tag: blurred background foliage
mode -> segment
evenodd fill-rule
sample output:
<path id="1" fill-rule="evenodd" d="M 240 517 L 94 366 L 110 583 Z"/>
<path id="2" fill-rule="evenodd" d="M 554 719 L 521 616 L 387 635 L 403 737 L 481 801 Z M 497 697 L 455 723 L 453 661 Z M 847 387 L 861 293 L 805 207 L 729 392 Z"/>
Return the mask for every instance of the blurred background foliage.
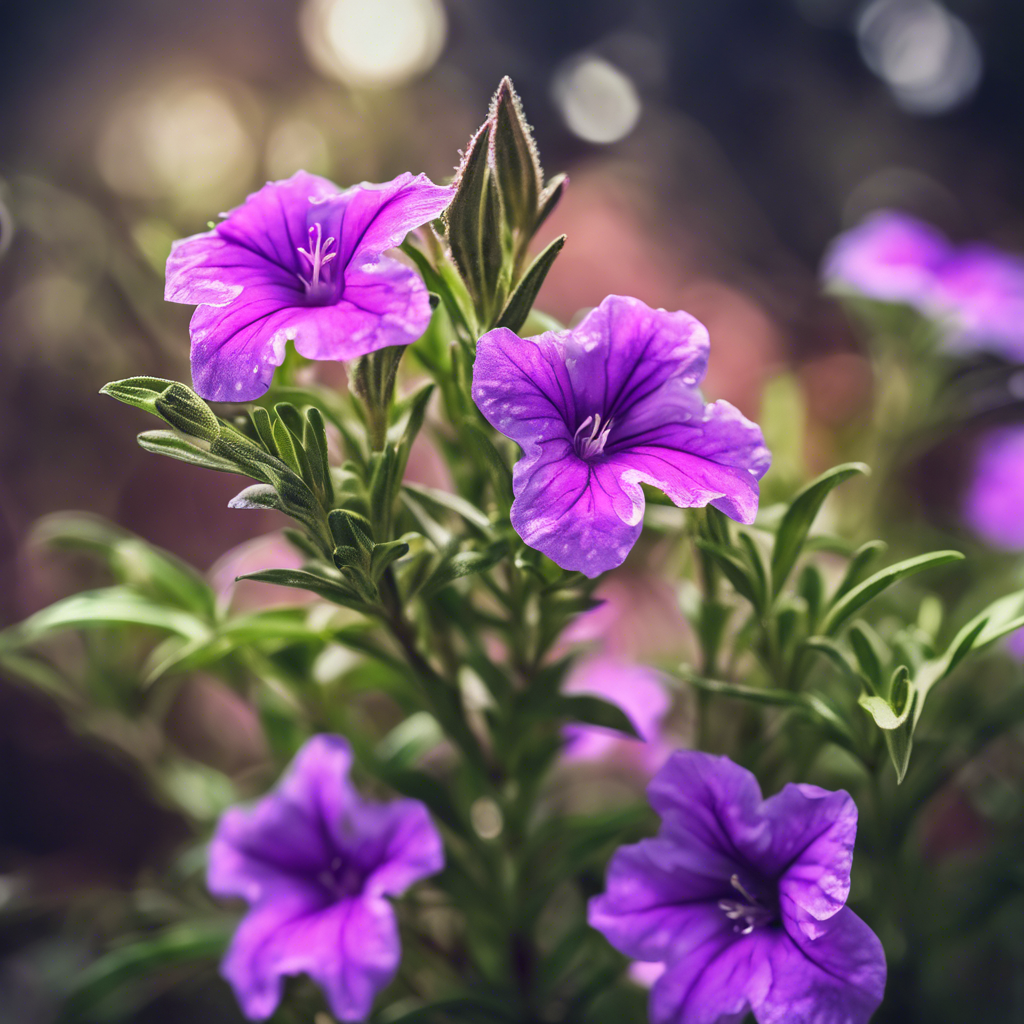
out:
<path id="1" fill-rule="evenodd" d="M 775 472 L 788 486 L 854 450 L 872 395 L 872 372 L 855 326 L 819 288 L 816 265 L 829 238 L 877 206 L 898 206 L 934 222 L 957 239 L 977 237 L 1024 251 L 1024 6 L 1017 0 L 590 0 L 583 2 L 472 0 L 144 0 L 43 0 L 0 4 L 0 420 L 0 613 L 4 625 L 109 576 L 86 557 L 53 556 L 30 530 L 39 516 L 69 507 L 102 514 L 207 572 L 219 592 L 247 566 L 245 548 L 213 567 L 220 554 L 281 525 L 274 513 L 228 511 L 236 481 L 144 454 L 133 439 L 147 420 L 95 395 L 105 381 L 140 373 L 188 380 L 188 309 L 162 302 L 163 264 L 173 238 L 197 232 L 263 182 L 305 168 L 345 185 L 413 170 L 446 180 L 501 73 L 512 75 L 533 123 L 548 174 L 567 171 L 572 183 L 537 244 L 564 232 L 570 237 L 543 290 L 540 306 L 565 322 L 612 291 L 695 314 L 714 339 L 707 393 L 734 401 L 777 439 Z M 153 797 L 130 764 L 71 731 L 54 705 L 0 679 L 0 908 L 0 1021 L 50 1021 L 64 980 L 90 958 L 96 933 L 117 930 L 118 892 L 155 875 L 188 831 L 180 812 Z M 199 676 L 165 709 L 167 730 L 181 750 L 237 778 L 257 770 L 267 757 L 258 725 Z M 975 427 L 1020 414 L 1021 387 L 1006 386 L 997 402 L 974 409 L 961 432 L 916 456 L 897 499 L 916 529 L 954 533 L 961 476 Z M 990 822 L 1020 811 L 1019 794 L 977 784 L 981 806 L 956 789 L 944 794 L 929 841 L 936 857 L 983 842 Z M 1020 899 L 960 969 L 966 992 L 1021 990 Z M 146 1020 L 236 1019 L 226 988 L 195 985 L 152 1005 Z M 130 677 L 134 653 L 112 637 L 110 650 L 89 653 L 116 688 L 118 663 Z M 1000 900 L 1004 893 L 960 890 L 955 859 L 940 900 Z M 977 770 L 1000 782 L 1002 753 Z M 326 367 L 323 377 L 343 385 L 342 369 Z"/>

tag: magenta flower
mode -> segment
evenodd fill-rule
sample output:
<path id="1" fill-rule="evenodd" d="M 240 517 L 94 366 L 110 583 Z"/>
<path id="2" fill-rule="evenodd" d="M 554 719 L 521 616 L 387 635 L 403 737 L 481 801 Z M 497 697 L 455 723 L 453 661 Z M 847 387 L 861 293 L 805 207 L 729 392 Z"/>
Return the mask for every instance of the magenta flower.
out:
<path id="1" fill-rule="evenodd" d="M 563 756 L 568 761 L 618 761 L 633 765 L 648 775 L 660 768 L 668 754 L 668 747 L 661 734 L 661 725 L 671 706 L 671 698 L 660 674 L 649 667 L 615 658 L 598 655 L 579 662 L 571 672 L 563 687 L 565 694 L 597 696 L 619 707 L 633 724 L 641 740 L 630 738 L 617 731 L 597 726 L 570 724 L 563 728 L 564 745 Z"/>
<path id="2" fill-rule="evenodd" d="M 936 280 L 934 304 L 944 318 L 944 325 L 950 344 L 959 349 L 980 349 L 998 354 L 1012 362 L 1024 362 L 1024 259 L 985 245 L 973 245 L 962 248 L 940 268 Z"/>
<path id="3" fill-rule="evenodd" d="M 939 231 L 925 223 L 898 211 L 882 210 L 872 214 L 859 225 L 837 237 L 826 252 L 822 268 L 822 275 L 826 283 L 841 290 L 851 290 L 866 297 L 886 302 L 899 302 L 927 310 L 934 300 L 936 271 L 953 255 L 953 247 Z"/>
<path id="4" fill-rule="evenodd" d="M 1024 426 L 1016 425 L 993 430 L 983 437 L 977 451 L 972 476 L 963 500 L 963 516 L 968 525 L 986 542 L 996 547 L 1008 550 L 1024 550 Z"/>
<path id="5" fill-rule="evenodd" d="M 897 211 L 879 211 L 832 242 L 823 262 L 822 274 L 827 284 L 840 291 L 852 291 L 877 301 L 906 303 L 936 322 L 949 346 L 955 350 L 978 349 L 993 352 L 1013 362 L 1024 362 L 1024 259 L 985 245 L 954 246 L 937 229 Z"/>
<path id="6" fill-rule="evenodd" d="M 771 463 L 760 429 L 726 401 L 704 404 L 698 386 L 706 371 L 709 342 L 705 327 L 687 313 L 651 309 L 635 298 L 609 296 L 575 328 L 523 340 L 506 328 L 493 329 L 478 341 L 472 395 L 489 424 L 519 444 L 524 454 L 514 468 L 511 523 L 523 540 L 566 569 L 581 571 L 591 578 L 622 563 L 641 532 L 645 502 L 641 482 L 661 488 L 679 507 L 713 505 L 740 522 L 752 523 L 758 506 L 758 481 Z"/>
<path id="7" fill-rule="evenodd" d="M 641 962 L 666 964 L 650 993 L 651 1024 L 715 1024 L 738 1021 L 751 1011 L 760 1024 L 866 1024 L 883 996 L 887 968 L 882 946 L 870 928 L 846 907 L 858 810 L 848 794 L 793 783 L 765 801 L 752 774 L 727 759 L 689 750 L 675 753 L 648 787 L 650 802 L 663 819 L 659 836 L 617 850 L 609 866 L 606 892 L 590 900 L 589 920 L 617 949 Z"/>
<path id="8" fill-rule="evenodd" d="M 268 389 L 275 367 L 282 363 L 286 340 L 293 340 L 300 354 L 315 360 L 347 360 L 388 346 L 409 344 L 422 334 L 430 319 L 429 297 L 421 278 L 407 266 L 381 255 L 400 244 L 408 232 L 436 218 L 451 200 L 451 190 L 406 172 L 385 185 L 360 184 L 342 192 L 328 180 L 300 171 L 287 180 L 270 182 L 229 213 L 213 230 L 175 242 L 167 262 L 165 299 L 198 305 L 190 324 L 194 389 L 204 398 L 218 402 L 256 399 Z"/>
<path id="9" fill-rule="evenodd" d="M 276 789 L 249 810 L 231 808 L 221 818 L 210 847 L 207 885 L 215 895 L 245 899 L 251 905 L 233 938 L 221 967 L 247 1018 L 258 1020 L 272 1015 L 281 998 L 283 977 L 305 973 L 321 987 L 334 1016 L 343 1021 L 361 1021 L 369 1015 L 376 993 L 393 979 L 401 953 L 395 913 L 386 896 L 401 894 L 415 882 L 441 870 L 444 863 L 442 843 L 425 807 L 414 799 L 375 804 L 362 799 L 347 779 L 352 759 L 348 743 L 339 736 L 316 735 L 301 748 Z"/>

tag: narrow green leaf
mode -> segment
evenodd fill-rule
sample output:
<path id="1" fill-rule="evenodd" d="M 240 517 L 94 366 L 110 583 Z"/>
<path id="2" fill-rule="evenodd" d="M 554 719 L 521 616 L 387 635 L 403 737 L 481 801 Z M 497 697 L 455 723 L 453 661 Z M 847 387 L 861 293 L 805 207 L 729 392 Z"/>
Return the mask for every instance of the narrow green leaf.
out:
<path id="1" fill-rule="evenodd" d="M 140 376 L 107 383 L 99 392 L 114 398 L 123 403 L 145 411 L 153 415 L 159 416 L 156 406 L 156 400 L 168 387 L 178 382 L 166 379 Z"/>
<path id="2" fill-rule="evenodd" d="M 561 694 L 556 704 L 556 713 L 572 721 L 608 729 L 623 733 L 632 739 L 642 739 L 632 721 L 619 706 L 595 696 L 583 694 Z"/>
<path id="3" fill-rule="evenodd" d="M 463 551 L 443 561 L 431 574 L 424 584 L 421 593 L 425 598 L 458 579 L 483 572 L 496 565 L 507 552 L 507 545 L 503 542 L 496 542 L 485 551 Z"/>
<path id="4" fill-rule="evenodd" d="M 157 935 L 115 949 L 91 964 L 78 976 L 62 1009 L 61 1021 L 77 1020 L 132 982 L 148 979 L 174 966 L 192 963 L 215 962 L 222 956 L 235 925 L 227 920 L 208 923 L 196 922 L 172 926 Z"/>
<path id="5" fill-rule="evenodd" d="M 832 599 L 833 602 L 838 600 L 864 579 L 871 563 L 878 556 L 884 553 L 888 547 L 883 541 L 875 540 L 866 543 L 855 550 L 851 556 L 846 572 Z"/>
<path id="6" fill-rule="evenodd" d="M 708 554 L 740 595 L 747 599 L 759 613 L 763 608 L 759 581 L 753 573 L 730 548 L 712 542 L 699 537 L 694 541 L 697 547 Z"/>
<path id="7" fill-rule="evenodd" d="M 485 513 L 467 500 L 456 494 L 412 483 L 404 483 L 404 488 L 426 504 L 458 515 L 471 527 L 488 539 L 492 538 L 494 533 L 493 525 Z"/>
<path id="8" fill-rule="evenodd" d="M 405 556 L 410 550 L 409 544 L 400 540 L 396 540 L 385 543 L 374 545 L 371 555 L 369 567 L 369 574 L 374 583 L 378 582 L 386 569 L 393 562 Z"/>
<path id="9" fill-rule="evenodd" d="M 776 596 L 796 562 L 813 522 L 828 494 L 838 485 L 853 476 L 870 473 L 869 467 L 860 463 L 849 463 L 832 468 L 810 483 L 798 493 L 784 515 L 777 532 L 771 562 L 771 571 Z"/>
<path id="10" fill-rule="evenodd" d="M 899 580 L 922 571 L 963 559 L 963 553 L 950 550 L 930 553 L 905 560 L 880 571 L 858 585 L 832 604 L 822 624 L 822 633 L 833 634 L 853 615 L 863 606 Z"/>
<path id="11" fill-rule="evenodd" d="M 534 233 L 545 222 L 560 200 L 568 182 L 567 174 L 561 173 L 552 178 L 539 195 L 537 216 L 534 227 Z"/>
<path id="12" fill-rule="evenodd" d="M 306 570 L 284 569 L 271 569 L 236 577 L 240 580 L 247 579 L 307 590 L 334 603 L 361 611 L 367 611 L 366 604 L 348 584 Z"/>
<path id="13" fill-rule="evenodd" d="M 127 625 L 151 627 L 193 638 L 207 638 L 210 634 L 209 626 L 202 619 L 182 610 L 155 603 L 127 587 L 111 587 L 76 594 L 56 602 L 0 634 L 0 647 L 8 649 L 34 642 L 52 632 L 63 630 Z"/>
<path id="14" fill-rule="evenodd" d="M 477 457 L 487 469 L 499 508 L 507 515 L 514 499 L 512 484 L 512 473 L 506 462 L 496 448 L 487 433 L 473 422 L 467 420 L 463 422 L 459 432 L 464 443 Z"/>
<path id="15" fill-rule="evenodd" d="M 219 420 L 206 403 L 187 386 L 174 382 L 160 395 L 155 400 L 156 413 L 174 428 L 188 435 L 210 443 L 219 436 L 220 430 Z"/>
<path id="16" fill-rule="evenodd" d="M 862 672 L 870 684 L 873 693 L 878 694 L 885 692 L 884 668 L 889 662 L 891 655 L 881 637 L 868 623 L 859 620 L 850 626 L 848 637 Z"/>
<path id="17" fill-rule="evenodd" d="M 565 243 L 567 236 L 562 234 L 548 244 L 533 261 L 509 298 L 495 323 L 495 327 L 503 327 L 518 332 L 529 315 L 539 292 L 550 269 Z"/>
<path id="18" fill-rule="evenodd" d="M 492 127 L 486 122 L 471 140 L 453 182 L 454 192 L 452 201 L 442 215 L 450 251 L 457 267 L 474 298 L 479 302 L 485 293 L 484 258 L 481 235 L 481 217 L 488 177 L 487 159 Z"/>
<path id="19" fill-rule="evenodd" d="M 139 445 L 146 451 L 167 456 L 194 465 L 222 472 L 227 472 L 242 475 L 249 475 L 224 456 L 217 455 L 181 437 L 172 430 L 154 430 L 140 433 L 137 438 Z"/>

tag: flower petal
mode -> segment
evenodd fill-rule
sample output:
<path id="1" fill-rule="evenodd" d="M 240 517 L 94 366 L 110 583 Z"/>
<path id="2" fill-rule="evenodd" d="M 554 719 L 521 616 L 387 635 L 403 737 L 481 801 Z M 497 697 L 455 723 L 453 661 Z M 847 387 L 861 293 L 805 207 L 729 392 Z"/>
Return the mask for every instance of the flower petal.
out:
<path id="1" fill-rule="evenodd" d="M 191 320 L 193 383 L 198 394 L 211 401 L 248 401 L 259 397 L 267 391 L 275 368 L 283 362 L 286 340 L 294 340 L 297 350 L 309 359 L 345 361 L 390 345 L 407 345 L 419 338 L 429 323 L 431 313 L 427 289 L 417 274 L 397 261 L 386 259 L 373 266 L 351 270 L 342 300 L 329 305 L 304 305 L 299 291 L 285 286 L 247 288 L 239 298 L 226 307 L 200 305 Z"/>
<path id="2" fill-rule="evenodd" d="M 271 1015 L 280 999 L 283 977 L 307 973 L 324 991 L 333 1014 L 342 1021 L 362 1021 L 369 1015 L 376 993 L 390 982 L 402 955 L 394 910 L 385 899 L 360 897 L 340 901 L 327 907 L 302 914 L 299 902 L 287 907 L 278 901 L 259 907 L 244 918 L 222 963 L 221 972 L 233 987 L 246 1015 L 259 1020 Z"/>
<path id="3" fill-rule="evenodd" d="M 346 847 L 354 862 L 369 872 L 364 885 L 364 892 L 373 895 L 401 895 L 414 883 L 441 870 L 445 861 L 442 840 L 425 806 L 418 801 L 406 799 L 382 803 L 373 803 L 356 800 L 349 808 L 341 825 Z"/>
<path id="4" fill-rule="evenodd" d="M 623 488 L 614 471 L 600 463 L 589 464 L 576 456 L 570 441 L 555 437 L 535 459 L 524 458 L 517 463 L 513 472 L 513 489 L 516 497 L 511 510 L 511 525 L 528 545 L 544 553 L 564 569 L 577 570 L 592 578 L 622 563 L 641 532 L 643 507 Z"/>
<path id="5" fill-rule="evenodd" d="M 643 410 L 644 418 L 658 425 L 647 426 L 637 416 L 625 443 L 616 432 L 612 438 L 615 447 L 627 443 L 625 450 L 616 450 L 608 461 L 619 473 L 624 485 L 642 501 L 641 483 L 647 483 L 662 489 L 678 507 L 702 507 L 710 503 L 732 518 L 744 523 L 752 523 L 757 513 L 759 493 L 757 482 L 769 467 L 771 457 L 759 427 L 726 401 L 718 401 L 702 408 L 698 398 L 695 410 L 682 412 L 680 406 L 691 401 L 680 394 L 673 380 L 646 404 L 651 407 Z"/>
<path id="6" fill-rule="evenodd" d="M 339 262 L 343 265 L 373 263 L 384 251 L 399 246 L 410 231 L 438 217 L 452 200 L 453 190 L 449 187 L 436 185 L 424 174 L 415 176 L 407 171 L 389 182 L 377 184 L 365 182 L 316 204 L 318 208 L 311 216 L 311 221 L 322 221 L 325 231 L 338 239 Z"/>
<path id="7" fill-rule="evenodd" d="M 718 872 L 723 884 L 728 888 L 731 874 L 743 868 L 751 868 L 753 874 L 764 876 L 758 858 L 769 839 L 768 824 L 763 815 L 760 789 L 754 775 L 727 758 L 696 751 L 676 751 L 648 786 L 648 796 L 652 806 L 664 819 L 663 834 L 674 842 L 704 850 L 711 870 Z M 758 882 L 760 878 L 744 877 L 740 879 L 748 888 Z M 712 867 L 717 859 L 723 866 Z"/>
<path id="8" fill-rule="evenodd" d="M 323 870 L 336 855 L 337 834 L 346 807 L 358 797 L 347 781 L 352 758 L 349 743 L 339 736 L 319 735 L 307 741 L 292 762 L 276 789 L 250 809 L 231 808 L 222 816 L 211 844 L 207 884 L 215 895 L 242 897 L 252 903 L 262 900 L 271 890 L 288 887 Z"/>
<path id="9" fill-rule="evenodd" d="M 728 888 L 726 881 L 733 866 L 717 851 L 688 846 L 659 837 L 621 848 L 613 856 L 608 869 L 606 891 L 590 900 L 588 911 L 588 923 L 602 933 L 616 949 L 639 960 L 672 962 L 690 955 L 695 948 L 724 930 L 731 935 L 732 924 L 716 903 Z"/>
<path id="10" fill-rule="evenodd" d="M 810 938 L 815 938 L 827 929 L 822 923 L 840 911 L 848 898 L 858 813 L 854 800 L 844 791 L 829 791 L 805 784 L 790 784 L 764 802 L 764 813 L 770 823 L 771 846 L 762 854 L 759 862 L 767 873 L 780 876 L 779 896 L 781 911 Z"/>
<path id="11" fill-rule="evenodd" d="M 325 179 L 300 170 L 289 179 L 269 183 L 247 197 L 245 203 L 229 212 L 213 230 L 176 241 L 167 262 L 165 296 L 168 301 L 222 306 L 236 299 L 245 290 L 262 285 L 278 284 L 301 288 L 297 276 L 302 269 L 297 248 L 307 245 L 307 218 L 311 199 L 321 199 L 340 193 L 338 187 Z"/>
<path id="12" fill-rule="evenodd" d="M 771 976 L 766 954 L 772 942 L 766 932 L 759 930 L 747 936 L 738 936 L 731 923 L 719 911 L 719 928 L 702 936 L 701 942 L 686 956 L 670 964 L 651 989 L 649 1014 L 652 1024 L 731 1024 L 743 1021 L 752 1003 L 761 1001 L 770 985 Z M 759 1016 L 759 1024 L 766 1024 Z"/>
<path id="13" fill-rule="evenodd" d="M 844 908 L 828 922 L 827 931 L 814 941 L 777 932 L 775 940 L 767 951 L 772 978 L 770 988 L 760 999 L 750 998 L 759 1024 L 866 1024 L 883 998 L 887 971 L 883 947 L 874 932 L 848 908 Z"/>
<path id="14" fill-rule="evenodd" d="M 895 211 L 883 210 L 873 214 L 861 224 L 839 236 L 831 245 L 823 260 L 822 275 L 826 282 L 844 289 L 851 289 L 873 299 L 889 302 L 904 302 L 918 307 L 927 304 L 932 296 L 936 269 L 951 255 L 952 247 L 946 238 L 930 225 Z"/>

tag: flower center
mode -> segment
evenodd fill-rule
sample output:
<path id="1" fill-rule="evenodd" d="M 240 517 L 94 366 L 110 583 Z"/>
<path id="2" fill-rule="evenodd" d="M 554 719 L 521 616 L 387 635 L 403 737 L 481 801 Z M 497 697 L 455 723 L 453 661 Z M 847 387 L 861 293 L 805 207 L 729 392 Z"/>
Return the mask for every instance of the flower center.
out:
<path id="1" fill-rule="evenodd" d="M 600 414 L 593 414 L 585 419 L 576 430 L 574 437 L 574 447 L 578 455 L 582 458 L 589 458 L 602 454 L 605 449 L 613 422 L 610 418 L 602 425 L 602 418 Z"/>
<path id="2" fill-rule="evenodd" d="M 331 862 L 329 866 L 318 874 L 317 879 L 333 899 L 340 899 L 360 893 L 365 880 L 363 873 L 352 863 L 336 856 Z"/>
<path id="3" fill-rule="evenodd" d="M 741 935 L 749 935 L 756 927 L 768 924 L 775 920 L 776 914 L 774 910 L 765 906 L 743 886 L 737 874 L 733 874 L 730 879 L 730 885 L 745 899 L 741 900 L 723 899 L 718 901 L 718 906 L 729 920 L 734 921 L 733 931 Z"/>
<path id="4" fill-rule="evenodd" d="M 299 246 L 298 253 L 307 260 L 310 266 L 311 275 L 308 279 L 301 274 L 297 275 L 305 287 L 308 295 L 318 299 L 325 298 L 326 281 L 321 282 L 321 273 L 328 264 L 338 256 L 337 252 L 330 252 L 335 243 L 335 237 L 322 238 L 322 225 L 318 222 L 308 229 L 308 250 Z"/>

